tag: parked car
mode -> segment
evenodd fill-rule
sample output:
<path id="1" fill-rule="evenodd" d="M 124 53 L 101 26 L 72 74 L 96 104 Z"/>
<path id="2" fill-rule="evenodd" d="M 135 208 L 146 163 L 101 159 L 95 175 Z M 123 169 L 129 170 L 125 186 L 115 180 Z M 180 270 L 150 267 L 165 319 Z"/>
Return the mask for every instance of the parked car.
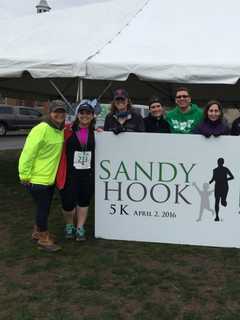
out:
<path id="1" fill-rule="evenodd" d="M 0 105 L 0 136 L 2 136 L 6 135 L 7 131 L 14 130 L 24 129 L 28 129 L 31 128 L 37 124 L 41 121 L 42 113 L 37 110 L 34 109 L 29 107 L 17 106 L 14 107 L 5 105 Z"/>

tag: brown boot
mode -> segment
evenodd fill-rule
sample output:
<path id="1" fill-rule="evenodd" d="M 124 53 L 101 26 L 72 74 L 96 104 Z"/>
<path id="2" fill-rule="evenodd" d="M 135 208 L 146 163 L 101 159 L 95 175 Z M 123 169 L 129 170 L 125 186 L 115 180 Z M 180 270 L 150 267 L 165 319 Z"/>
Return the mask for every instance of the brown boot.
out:
<path id="1" fill-rule="evenodd" d="M 51 237 L 50 236 L 48 231 L 44 231 L 46 232 L 39 232 L 39 240 L 37 242 L 39 249 L 41 249 L 50 252 L 55 252 L 61 250 L 61 247 L 55 244 Z"/>
<path id="2" fill-rule="evenodd" d="M 37 242 L 39 239 L 39 231 L 37 225 L 35 225 L 33 226 L 32 235 L 32 241 Z"/>
<path id="3" fill-rule="evenodd" d="M 32 241 L 34 242 L 38 242 L 38 241 L 40 238 L 40 232 L 37 226 L 38 225 L 34 225 L 33 227 L 32 236 Z M 49 233 L 50 238 L 53 240 L 54 243 L 56 240 L 56 236 L 52 234 Z"/>

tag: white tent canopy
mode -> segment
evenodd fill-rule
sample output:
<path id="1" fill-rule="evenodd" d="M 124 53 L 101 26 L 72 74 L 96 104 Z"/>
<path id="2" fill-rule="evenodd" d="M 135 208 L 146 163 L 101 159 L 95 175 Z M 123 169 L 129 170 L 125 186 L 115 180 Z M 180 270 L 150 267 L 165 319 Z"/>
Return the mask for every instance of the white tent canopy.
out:
<path id="1" fill-rule="evenodd" d="M 173 88 L 172 83 L 205 84 L 213 84 L 213 93 L 204 87 L 204 93 L 208 92 L 209 97 L 217 97 L 216 92 L 222 93 L 222 88 L 226 88 L 227 95 L 234 95 L 233 101 L 240 101 L 239 88 L 229 84 L 234 84 L 238 81 L 240 73 L 240 44 L 238 40 L 240 3 L 236 0 L 204 0 L 200 1 L 184 0 L 178 2 L 174 0 L 91 0 L 83 2 L 81 6 L 65 10 L 25 17 L 14 21 L 0 21 L 0 89 L 4 92 L 19 92 L 53 96 L 53 90 L 46 80 L 50 78 L 57 78 L 61 89 L 66 89 L 67 95 L 72 96 L 77 84 L 69 84 L 70 80 L 79 77 L 86 79 L 86 91 L 88 95 L 95 95 L 94 86 L 98 85 L 103 89 L 106 83 L 101 80 L 124 81 L 132 74 L 145 81 L 154 82 L 154 88 L 158 87 L 171 94 Z M 137 81 L 129 81 L 134 87 L 134 96 L 142 95 L 143 90 L 137 92 Z M 20 78 L 26 70 L 35 80 L 28 78 Z M 154 92 L 153 86 L 141 99 Z M 227 84 L 218 90 L 218 84 Z M 167 89 L 165 83 L 170 83 Z"/>
<path id="2" fill-rule="evenodd" d="M 105 79 L 124 80 L 128 77 L 129 73 L 133 73 L 143 79 L 165 81 L 173 81 L 189 83 L 237 83 L 240 73 L 240 42 L 238 42 L 240 26 L 239 14 L 240 10 L 240 2 L 236 0 L 204 0 L 200 1 L 184 0 L 180 1 L 172 0 L 165 1 L 161 0 L 149 0 L 142 10 L 132 20 L 117 37 L 94 57 L 88 62 L 88 71 L 93 79 Z"/>
<path id="3" fill-rule="evenodd" d="M 21 76 L 23 71 L 28 71 L 33 78 L 72 77 L 86 77 L 87 61 L 113 39 L 136 14 L 146 0 L 111 0 L 99 1 L 95 0 L 78 7 L 25 17 L 14 20 L 5 20 L 0 23 L 0 37 L 1 41 L 0 52 L 0 77 L 17 77 Z"/>

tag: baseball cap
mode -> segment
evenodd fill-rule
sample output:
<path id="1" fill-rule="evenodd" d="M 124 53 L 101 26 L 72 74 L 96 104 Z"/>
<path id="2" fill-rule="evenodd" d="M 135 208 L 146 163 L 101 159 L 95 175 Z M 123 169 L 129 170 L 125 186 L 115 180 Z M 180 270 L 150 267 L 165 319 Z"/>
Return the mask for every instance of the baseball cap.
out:
<path id="1" fill-rule="evenodd" d="M 120 88 L 116 90 L 115 90 L 113 98 L 115 100 L 120 98 L 124 99 L 128 98 L 128 93 L 125 89 L 121 88 Z"/>
<path id="2" fill-rule="evenodd" d="M 89 100 L 83 100 L 79 105 L 76 111 L 76 114 L 80 112 L 81 111 L 85 110 L 87 111 L 94 112 L 94 107 L 93 109 L 92 102 Z"/>
<path id="3" fill-rule="evenodd" d="M 54 100 L 50 103 L 49 108 L 49 113 L 54 112 L 56 112 L 58 110 L 65 110 L 63 111 L 67 112 L 65 104 L 62 100 Z"/>

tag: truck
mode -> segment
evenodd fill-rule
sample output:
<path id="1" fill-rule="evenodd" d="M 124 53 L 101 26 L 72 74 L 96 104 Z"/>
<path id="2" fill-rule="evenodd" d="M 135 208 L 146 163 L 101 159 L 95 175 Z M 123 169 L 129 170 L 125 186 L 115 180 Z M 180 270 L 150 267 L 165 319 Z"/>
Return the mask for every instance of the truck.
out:
<path id="1" fill-rule="evenodd" d="M 8 133 L 6 132 L 12 130 L 29 129 L 38 124 L 42 119 L 42 113 L 39 111 L 33 108 L 22 106 L 16 106 L 0 105 L 0 136 L 4 136 Z"/>

